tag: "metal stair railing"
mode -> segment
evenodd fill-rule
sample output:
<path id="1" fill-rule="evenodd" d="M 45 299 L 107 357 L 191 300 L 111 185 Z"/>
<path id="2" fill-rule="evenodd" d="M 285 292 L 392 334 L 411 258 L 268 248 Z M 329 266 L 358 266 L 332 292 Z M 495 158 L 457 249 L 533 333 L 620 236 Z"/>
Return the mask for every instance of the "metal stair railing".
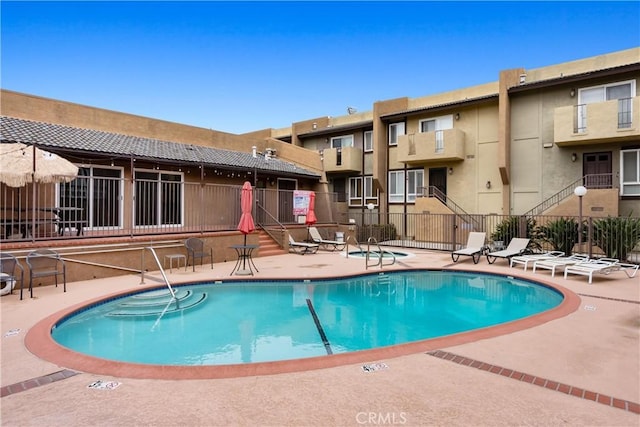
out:
<path id="1" fill-rule="evenodd" d="M 437 199 L 446 206 L 458 216 L 462 218 L 466 222 L 474 225 L 475 230 L 482 230 L 481 224 L 477 220 L 474 216 L 470 214 L 463 209 L 448 196 L 435 186 L 430 186 L 428 187 L 423 187 L 423 197 L 433 197 Z M 425 188 L 428 191 L 426 195 L 424 193 Z"/>
<path id="2" fill-rule="evenodd" d="M 256 221 L 256 224 L 272 238 L 276 242 L 284 249 L 284 232 L 286 231 L 286 227 L 266 209 L 260 203 L 256 202 L 256 210 L 259 209 L 264 213 L 276 224 L 281 228 L 278 231 L 281 233 L 278 237 L 272 228 L 268 228 L 262 223 Z"/>
<path id="3" fill-rule="evenodd" d="M 168 289 L 171 295 L 173 300 L 177 300 L 175 293 L 171 285 L 161 264 L 156 252 L 155 252 L 154 248 L 150 247 L 145 247 L 144 249 L 149 250 L 152 254 L 155 260 L 160 272 L 162 276 L 162 280 L 157 279 L 150 276 L 151 279 L 158 281 L 164 282 Z M 145 269 L 144 267 L 145 263 L 144 258 L 145 251 L 143 249 L 142 254 L 142 258 L 141 279 L 141 284 L 144 284 L 145 273 Z"/>
<path id="4" fill-rule="evenodd" d="M 566 199 L 574 195 L 574 191 L 577 186 L 583 185 L 588 188 L 595 189 L 603 189 L 612 188 L 613 178 L 612 174 L 592 174 L 590 175 L 586 175 L 576 180 L 561 190 L 523 214 L 525 216 L 534 216 L 539 215 L 551 208 L 556 206 Z"/>

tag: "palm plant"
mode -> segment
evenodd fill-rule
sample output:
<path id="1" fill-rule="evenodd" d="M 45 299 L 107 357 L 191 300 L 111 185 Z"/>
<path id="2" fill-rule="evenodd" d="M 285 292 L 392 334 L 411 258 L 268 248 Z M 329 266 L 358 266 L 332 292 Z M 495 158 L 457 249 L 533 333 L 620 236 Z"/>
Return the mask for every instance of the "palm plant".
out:
<path id="1" fill-rule="evenodd" d="M 554 251 L 561 251 L 568 255 L 571 254 L 575 245 L 579 240 L 579 223 L 573 218 L 560 218 L 539 227 L 540 238 L 545 242 L 551 245 Z M 582 227 L 583 238 L 582 241 L 586 241 L 586 227 Z"/>
<path id="2" fill-rule="evenodd" d="M 595 220 L 593 223 L 593 242 L 605 252 L 606 256 L 621 260 L 626 260 L 629 254 L 640 242 L 640 218 L 634 218 L 630 217 L 611 217 Z"/>

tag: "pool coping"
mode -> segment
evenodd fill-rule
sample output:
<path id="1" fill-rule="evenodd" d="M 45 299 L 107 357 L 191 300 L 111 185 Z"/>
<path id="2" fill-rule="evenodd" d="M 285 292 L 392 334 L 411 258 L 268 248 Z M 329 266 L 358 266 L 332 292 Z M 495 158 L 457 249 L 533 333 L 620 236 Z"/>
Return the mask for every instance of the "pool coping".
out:
<path id="1" fill-rule="evenodd" d="M 68 307 L 50 315 L 35 324 L 27 333 L 24 343 L 28 350 L 39 358 L 65 368 L 77 371 L 125 378 L 178 380 L 183 379 L 213 379 L 268 375 L 306 371 L 359 363 L 365 363 L 377 360 L 431 351 L 504 335 L 530 328 L 564 317 L 574 312 L 579 308 L 581 300 L 577 294 L 562 286 L 543 279 L 533 280 L 529 277 L 516 273 L 504 274 L 474 270 L 442 268 L 432 269 L 413 269 L 414 270 L 477 273 L 516 278 L 548 287 L 563 295 L 563 300 L 558 306 L 539 314 L 494 326 L 432 339 L 361 351 L 290 360 L 241 364 L 196 366 L 154 365 L 118 362 L 85 355 L 66 348 L 55 342 L 51 336 L 51 330 L 62 319 L 74 312 L 90 305 L 143 290 L 158 288 L 157 284 L 101 296 Z M 298 280 L 331 280 L 325 276 L 305 277 Z M 341 275 L 340 278 L 362 276 L 362 273 Z M 229 279 L 224 282 L 243 281 L 245 279 Z"/>

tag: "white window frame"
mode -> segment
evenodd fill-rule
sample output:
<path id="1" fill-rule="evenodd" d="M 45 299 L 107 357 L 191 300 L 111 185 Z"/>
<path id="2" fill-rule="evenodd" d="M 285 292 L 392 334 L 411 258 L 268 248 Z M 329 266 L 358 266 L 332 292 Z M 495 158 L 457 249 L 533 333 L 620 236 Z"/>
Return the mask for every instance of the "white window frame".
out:
<path id="1" fill-rule="evenodd" d="M 399 135 L 405 135 L 406 131 L 405 124 L 404 122 L 393 123 L 389 124 L 388 129 L 388 146 L 397 146 L 397 140 Z"/>
<path id="2" fill-rule="evenodd" d="M 442 153 L 444 150 L 444 130 L 453 129 L 453 115 L 447 115 L 427 119 L 419 120 L 419 133 L 435 132 L 435 153 Z M 433 121 L 433 130 L 425 130 L 425 124 L 429 123 Z"/>
<path id="3" fill-rule="evenodd" d="M 353 147 L 354 145 L 354 135 L 352 134 L 350 135 L 345 135 L 333 137 L 331 139 L 331 148 L 338 148 Z"/>
<path id="4" fill-rule="evenodd" d="M 86 218 L 87 223 L 83 230 L 111 230 L 123 228 L 124 208 L 123 200 L 124 190 L 124 169 L 121 167 L 113 167 L 98 165 L 94 166 L 79 166 L 79 173 L 77 179 L 68 183 L 61 183 L 56 186 L 56 200 L 58 200 L 61 206 L 66 206 L 59 201 L 65 191 L 74 191 L 69 188 L 65 189 L 61 186 L 69 187 L 80 186 L 86 193 L 82 199 L 85 204 L 87 209 Z M 94 212 L 104 208 L 101 206 L 96 206 L 96 193 L 105 194 L 109 195 L 109 192 L 104 191 L 105 187 L 116 189 L 115 198 L 109 198 L 108 203 L 116 206 L 115 211 L 116 223 L 105 225 L 94 220 Z M 95 173 L 101 170 L 117 171 L 118 177 L 106 177 Z"/>
<path id="5" fill-rule="evenodd" d="M 363 206 L 363 194 L 362 177 L 350 177 L 347 192 L 348 190 L 348 206 Z"/>
<path id="6" fill-rule="evenodd" d="M 407 178 L 405 181 L 405 174 L 403 170 L 395 171 L 389 171 L 388 196 L 388 203 L 414 203 L 418 195 L 421 195 L 420 188 L 424 186 L 424 169 L 413 169 L 411 170 L 407 170 Z M 395 181 L 395 186 L 391 186 L 393 181 Z M 405 185 L 406 187 L 406 196 L 405 197 Z M 396 179 L 391 179 L 393 175 Z M 413 183 L 410 188 L 411 181 Z"/>
<path id="7" fill-rule="evenodd" d="M 375 206 L 379 206 L 379 191 L 374 192 L 374 185 L 373 176 L 364 176 L 364 197 L 365 199 L 364 204 L 367 205 L 372 204 Z"/>
<path id="8" fill-rule="evenodd" d="M 373 131 L 365 131 L 363 135 L 363 142 L 364 152 L 373 152 Z"/>
<path id="9" fill-rule="evenodd" d="M 621 150 L 620 155 L 620 196 L 640 196 L 640 148 L 638 149 Z M 631 173 L 625 165 L 625 160 L 629 161 L 629 158 L 631 164 L 635 163 L 635 171 L 631 171 Z M 635 153 L 635 160 L 632 158 Z"/>
<path id="10" fill-rule="evenodd" d="M 589 87 L 579 88 L 578 93 L 577 130 L 578 128 L 578 133 L 583 133 L 587 131 L 587 109 L 588 104 L 609 101 L 606 96 L 607 88 L 626 85 L 630 85 L 630 98 L 634 97 L 636 93 L 636 80 L 628 80 L 624 81 L 616 82 L 593 86 Z M 596 90 L 594 89 L 602 89 L 602 94 L 601 99 L 590 101 L 583 101 L 584 92 Z M 633 117 L 633 113 L 632 109 L 630 113 Z M 634 104 L 631 102 L 631 109 Z"/>
<path id="11" fill-rule="evenodd" d="M 151 169 L 135 168 L 133 174 L 134 178 L 134 182 L 142 182 L 146 181 L 150 183 L 154 182 L 157 183 L 157 190 L 155 210 L 154 214 L 156 219 L 155 223 L 151 224 L 140 224 L 140 220 L 135 213 L 141 196 L 137 194 L 138 188 L 138 184 L 134 185 L 134 202 L 132 206 L 134 218 L 134 227 L 139 229 L 155 227 L 180 227 L 184 225 L 184 203 L 185 192 L 184 183 L 184 173 L 180 172 L 168 171 L 156 169 Z M 178 203 L 180 222 L 169 222 L 162 216 L 163 208 L 163 199 L 165 195 L 163 192 L 163 184 L 167 183 L 178 184 L 180 193 Z M 157 180 L 140 180 L 135 176 L 138 172 L 142 173 L 157 174 Z M 162 179 L 163 175 L 179 176 L 179 181 L 166 181 Z M 149 210 L 151 207 L 147 207 Z"/>

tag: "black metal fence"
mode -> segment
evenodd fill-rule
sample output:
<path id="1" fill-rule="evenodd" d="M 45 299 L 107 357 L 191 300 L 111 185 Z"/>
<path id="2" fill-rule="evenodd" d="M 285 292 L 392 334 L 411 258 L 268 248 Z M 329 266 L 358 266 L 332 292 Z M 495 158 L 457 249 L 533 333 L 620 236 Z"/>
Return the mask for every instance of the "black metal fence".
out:
<path id="1" fill-rule="evenodd" d="M 530 238 L 529 249 L 532 253 L 552 250 L 561 251 L 568 255 L 574 253 L 584 253 L 592 257 L 605 256 L 631 262 L 640 263 L 640 217 L 584 217 L 581 223 L 577 217 L 540 215 L 534 216 L 469 215 L 463 217 L 452 214 L 383 214 L 373 212 L 355 212 L 343 215 L 341 221 L 352 226 L 355 238 L 360 242 L 366 242 L 369 237 L 374 237 L 378 242 L 398 246 L 450 251 L 465 246 L 470 232 L 474 231 L 486 233 L 486 243 L 489 247 L 498 248 L 506 247 L 513 237 Z"/>
<path id="2" fill-rule="evenodd" d="M 0 189 L 0 242 L 35 241 L 68 238 L 130 236 L 158 234 L 204 232 L 236 230 L 241 214 L 241 185 L 202 184 L 181 182 L 168 175 L 159 179 L 149 179 L 144 176 L 138 176 L 133 180 L 105 176 L 95 177 L 80 176 L 71 182 L 62 184 L 40 184 L 14 188 L 2 185 Z M 256 222 L 263 225 L 304 223 L 304 216 L 294 214 L 294 191 L 255 187 L 253 197 L 266 210 L 253 210 Z M 336 223 L 336 195 L 332 193 L 315 193 L 315 212 L 319 223 Z"/>

